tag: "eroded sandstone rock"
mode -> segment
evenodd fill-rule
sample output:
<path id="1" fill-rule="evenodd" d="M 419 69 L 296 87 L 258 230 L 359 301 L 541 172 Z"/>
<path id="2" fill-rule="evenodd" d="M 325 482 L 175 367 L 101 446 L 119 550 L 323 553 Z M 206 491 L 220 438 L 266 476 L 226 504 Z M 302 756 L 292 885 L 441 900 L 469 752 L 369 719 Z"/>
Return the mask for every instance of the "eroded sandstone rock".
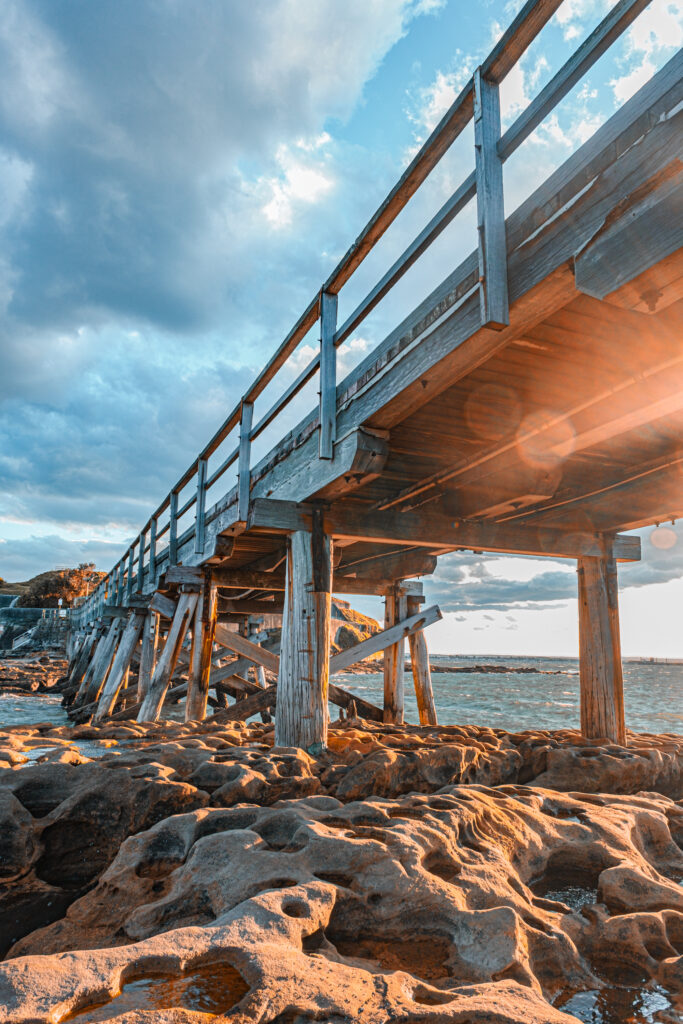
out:
<path id="1" fill-rule="evenodd" d="M 92 885 L 117 853 L 125 838 L 173 814 L 207 804 L 209 795 L 183 783 L 171 781 L 151 765 L 149 772 L 130 772 L 123 768 L 89 762 L 82 767 L 66 763 L 38 764 L 0 773 L 0 863 L 8 883 L 0 890 L 0 955 L 23 935 L 48 921 L 61 917 L 68 906 Z"/>
<path id="2" fill-rule="evenodd" d="M 273 726 L 207 723 L 126 723 L 56 728 L 47 724 L 0 732 L 0 745 L 17 757 L 37 747 L 55 760 L 0 772 L 0 842 L 10 960 L 0 967 L 0 1020 L 57 1022 L 74 1008 L 83 1008 L 116 994 L 122 984 L 160 970 L 170 978 L 209 964 L 245 980 L 230 1019 L 278 1024 L 312 1021 L 465 1021 L 469 1024 L 576 1021 L 568 1012 L 578 998 L 630 998 L 617 984 L 619 971 L 664 1001 L 660 1022 L 678 1020 L 683 986 L 683 805 L 655 792 L 628 795 L 643 787 L 680 797 L 681 737 L 629 737 L 629 748 L 582 741 L 574 731 L 512 733 L 476 727 L 386 727 L 355 720 L 330 729 L 330 750 L 316 759 L 300 750 L 273 747 Z M 119 1014 L 120 1024 L 206 1021 L 202 1009 L 175 1005 Z M 84 742 L 103 755 L 96 761 L 73 745 Z M 161 980 L 154 991 L 179 991 L 178 984 Z"/>
<path id="3" fill-rule="evenodd" d="M 102 990 L 91 982 L 58 996 L 49 981 L 24 993 L 19 982 L 39 951 L 48 963 L 63 951 L 105 946 L 102 954 L 68 952 L 79 977 L 99 963 L 114 989 L 121 970 L 142 972 L 149 958 L 190 943 L 193 957 L 224 954 L 251 987 L 236 1020 L 272 1020 L 335 1020 L 572 1021 L 551 1006 L 568 992 L 610 989 L 618 964 L 672 990 L 670 1006 L 682 994 L 683 912 L 677 879 L 683 877 L 683 851 L 671 834 L 671 823 L 680 824 L 681 808 L 664 796 L 598 797 L 511 786 L 496 788 L 470 785 L 391 800 L 376 798 L 344 804 L 332 797 L 316 796 L 266 807 L 204 808 L 172 817 L 126 840 L 95 888 L 72 905 L 63 919 L 19 941 L 0 971 L 10 1000 L 22 1013 L 37 1000 L 71 999 L 70 1008 Z"/>

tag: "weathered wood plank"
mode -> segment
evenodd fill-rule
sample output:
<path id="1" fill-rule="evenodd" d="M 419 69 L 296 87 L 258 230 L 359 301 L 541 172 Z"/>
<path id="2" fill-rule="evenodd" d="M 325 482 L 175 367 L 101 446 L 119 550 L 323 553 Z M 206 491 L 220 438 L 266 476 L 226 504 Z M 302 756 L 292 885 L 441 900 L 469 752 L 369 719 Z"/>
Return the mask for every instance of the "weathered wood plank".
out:
<path id="1" fill-rule="evenodd" d="M 150 610 L 146 616 L 142 633 L 142 646 L 138 676 L 137 693 L 137 702 L 142 702 L 148 691 L 153 672 L 159 636 L 159 617 L 155 612 Z"/>
<path id="2" fill-rule="evenodd" d="M 193 632 L 193 640 L 188 679 L 188 690 L 185 708 L 185 722 L 205 719 L 208 698 L 213 645 L 216 628 L 217 604 L 216 590 L 211 584 L 209 572 L 207 572 L 196 605 Z"/>
<path id="3" fill-rule="evenodd" d="M 164 618 L 169 619 L 173 619 L 176 609 L 177 602 L 157 591 L 152 598 L 149 608 L 150 612 L 155 612 Z"/>
<path id="4" fill-rule="evenodd" d="M 169 498 L 169 532 L 168 555 L 170 565 L 175 565 L 177 561 L 177 546 L 178 534 L 177 530 L 178 524 L 178 504 L 179 498 L 178 491 L 174 489 L 171 492 Z"/>
<path id="5" fill-rule="evenodd" d="M 195 535 L 195 552 L 201 555 L 204 551 L 205 533 L 206 493 L 207 462 L 207 458 L 199 458 L 197 465 L 197 477 Z"/>
<path id="6" fill-rule="evenodd" d="M 225 626 L 218 624 L 215 631 L 215 641 L 254 663 L 259 664 L 270 671 L 277 672 L 279 665 L 279 657 L 258 644 L 252 642 L 235 631 L 229 629 Z"/>
<path id="7" fill-rule="evenodd" d="M 227 599 L 221 598 L 219 605 L 219 613 L 236 614 L 240 614 L 244 616 L 257 615 L 266 615 L 270 614 L 281 615 L 283 611 L 283 603 L 280 601 L 262 600 L 245 598 L 246 599 Z"/>
<path id="8" fill-rule="evenodd" d="M 287 561 L 287 574 L 278 680 L 278 697 L 275 726 L 275 743 L 280 746 L 298 746 L 316 753 L 325 746 L 327 737 L 329 666 L 329 631 L 331 564 L 331 540 L 323 533 L 322 514 L 316 509 L 313 513 L 313 533 L 297 532 L 291 535 Z"/>
<path id="9" fill-rule="evenodd" d="M 582 292 L 601 300 L 641 274 L 643 269 L 643 252 L 648 252 L 648 262 L 657 263 L 683 247 L 683 229 L 681 221 L 681 196 L 683 175 L 682 171 L 672 177 L 661 187 L 649 193 L 635 206 L 631 208 L 629 217 L 621 219 L 601 233 L 577 255 L 574 263 L 577 286 Z"/>
<path id="10" fill-rule="evenodd" d="M 430 575 L 434 572 L 437 562 L 437 556 L 426 553 L 422 550 L 417 550 L 388 555 L 378 555 L 354 562 L 350 565 L 340 565 L 335 573 L 334 588 L 337 590 L 343 577 L 349 579 L 349 574 L 354 573 L 358 579 L 365 583 L 369 583 L 374 580 L 384 582 L 389 581 L 404 580 L 414 576 Z"/>
<path id="11" fill-rule="evenodd" d="M 338 295 L 322 290 L 320 297 L 320 385 L 319 408 L 319 458 L 331 459 L 336 438 L 336 358 L 335 335 L 337 319 Z"/>
<path id="12" fill-rule="evenodd" d="M 180 597 L 164 648 L 157 662 L 147 695 L 142 703 L 137 721 L 154 721 L 158 719 L 183 640 L 196 606 L 198 593 L 182 593 Z"/>
<path id="13" fill-rule="evenodd" d="M 418 708 L 419 720 L 421 725 L 437 725 L 437 719 L 427 647 L 423 629 L 419 629 L 409 635 L 408 639 L 410 652 L 411 666 Z M 407 612 L 409 617 L 419 613 L 419 606 L 417 600 L 412 597 L 407 597 Z"/>
<path id="14" fill-rule="evenodd" d="M 100 721 L 112 712 L 129 667 L 134 652 L 137 646 L 145 620 L 145 614 L 135 609 L 131 613 L 117 651 L 107 680 L 102 692 L 97 708 L 93 717 L 95 721 Z"/>
<path id="15" fill-rule="evenodd" d="M 351 647 L 334 655 L 330 659 L 330 674 L 341 672 L 370 656 L 385 650 L 390 646 L 408 637 L 414 632 L 425 628 L 442 618 L 441 612 L 437 605 L 433 605 L 420 612 L 391 624 L 381 631 Z"/>
<path id="16" fill-rule="evenodd" d="M 383 719 L 385 723 L 402 724 L 404 719 L 405 634 L 395 628 L 407 617 L 407 599 L 394 591 L 385 596 L 385 623 L 384 640 L 394 632 L 399 634 L 395 641 L 385 646 L 383 660 L 384 699 L 383 708 Z"/>
<path id="17" fill-rule="evenodd" d="M 253 402 L 243 401 L 241 405 L 238 475 L 237 521 L 245 521 L 248 511 L 251 487 L 251 436 L 253 416 Z"/>

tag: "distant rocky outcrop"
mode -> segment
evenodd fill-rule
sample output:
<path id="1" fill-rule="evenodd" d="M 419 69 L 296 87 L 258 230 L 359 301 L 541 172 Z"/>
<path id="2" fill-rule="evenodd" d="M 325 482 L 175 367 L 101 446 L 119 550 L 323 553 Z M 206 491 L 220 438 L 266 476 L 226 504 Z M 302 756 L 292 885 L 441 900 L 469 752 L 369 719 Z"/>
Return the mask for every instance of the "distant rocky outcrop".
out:
<path id="1" fill-rule="evenodd" d="M 10 584 L 0 584 L 0 593 L 15 593 L 19 595 L 15 607 L 32 608 L 57 608 L 61 597 L 64 606 L 70 606 L 75 600 L 88 594 L 99 582 L 105 574 L 96 570 L 94 563 L 81 563 L 77 568 L 71 568 L 50 570 L 40 574 L 25 582 Z"/>

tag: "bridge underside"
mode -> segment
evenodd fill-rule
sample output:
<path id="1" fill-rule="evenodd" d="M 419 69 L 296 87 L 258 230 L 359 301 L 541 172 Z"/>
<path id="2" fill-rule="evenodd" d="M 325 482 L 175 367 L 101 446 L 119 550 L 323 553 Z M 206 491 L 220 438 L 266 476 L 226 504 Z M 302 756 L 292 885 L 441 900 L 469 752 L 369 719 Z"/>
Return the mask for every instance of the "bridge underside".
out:
<path id="1" fill-rule="evenodd" d="M 278 706 L 279 742 L 312 745 L 323 741 L 328 665 L 321 652 L 329 634 L 329 593 L 383 593 L 387 598 L 386 629 L 409 620 L 419 607 L 420 589 L 401 582 L 433 571 L 437 555 L 462 548 L 577 559 L 578 571 L 583 734 L 625 739 L 615 562 L 640 558 L 638 538 L 615 536 L 620 531 L 683 515 L 683 281 L 680 136 L 683 57 L 677 55 L 505 221 L 510 324 L 497 331 L 481 323 L 479 261 L 473 252 L 337 387 L 336 436 L 332 459 L 318 458 L 318 412 L 305 419 L 251 472 L 248 513 L 241 515 L 237 487 L 205 512 L 200 536 L 193 526 L 178 538 L 177 562 L 202 572 L 204 613 L 240 623 L 259 613 L 284 615 Z M 385 715 L 394 722 L 402 716 L 403 639 L 385 653 Z M 124 606 L 173 585 L 168 549 L 157 552 L 154 572 L 139 571 L 133 599 L 130 584 Z M 411 646 L 427 722 L 431 717 L 426 652 L 416 640 Z M 302 733 L 300 709 L 310 699 L 312 710 Z M 301 678 L 309 678 L 307 694 L 301 695 Z"/>

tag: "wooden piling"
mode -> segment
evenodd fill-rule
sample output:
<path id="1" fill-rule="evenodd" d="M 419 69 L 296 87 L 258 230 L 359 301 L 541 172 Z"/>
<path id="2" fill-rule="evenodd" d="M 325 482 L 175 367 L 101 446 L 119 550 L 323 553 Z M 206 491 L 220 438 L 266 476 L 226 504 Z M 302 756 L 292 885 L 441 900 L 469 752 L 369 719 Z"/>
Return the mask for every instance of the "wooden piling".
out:
<path id="1" fill-rule="evenodd" d="M 408 639 L 411 659 L 411 666 L 418 708 L 420 725 L 437 725 L 437 717 L 433 693 L 428 651 L 423 629 L 411 634 Z M 410 617 L 419 612 L 419 599 L 408 596 L 407 601 L 407 612 Z"/>
<path id="2" fill-rule="evenodd" d="M 323 530 L 322 512 L 316 510 L 312 519 L 312 532 L 297 531 L 292 534 L 288 545 L 287 572 L 278 681 L 275 732 L 275 745 L 301 747 L 312 753 L 321 751 L 327 744 L 332 556 L 332 540 Z"/>
<path id="3" fill-rule="evenodd" d="M 616 743 L 625 744 L 626 738 L 618 607 L 618 590 L 616 564 L 613 558 L 601 557 L 582 557 L 578 561 L 581 717 L 581 730 L 584 737 L 593 739 L 604 738 Z"/>
<path id="4" fill-rule="evenodd" d="M 118 618 L 113 620 L 106 637 L 106 642 L 98 652 L 89 678 L 84 679 L 83 684 L 76 697 L 74 705 L 81 706 L 97 701 L 109 673 L 124 624 L 124 620 Z"/>
<path id="5" fill-rule="evenodd" d="M 185 721 L 203 720 L 206 715 L 212 654 L 216 626 L 217 606 L 217 589 L 211 585 L 210 569 L 205 575 L 194 613 L 193 639 L 188 680 L 188 689 L 185 708 Z"/>
<path id="6" fill-rule="evenodd" d="M 151 609 L 147 614 L 142 634 L 142 646 L 137 689 L 137 702 L 143 701 L 148 691 L 154 668 L 159 635 L 159 616 Z"/>
<path id="7" fill-rule="evenodd" d="M 107 680 L 102 692 L 93 720 L 100 721 L 113 711 L 119 692 L 125 681 L 132 657 L 136 649 L 145 620 L 145 614 L 134 608 L 130 614 Z"/>
<path id="8" fill-rule="evenodd" d="M 383 659 L 384 687 L 384 723 L 401 724 L 404 720 L 404 682 L 405 640 L 401 639 L 385 649 Z M 401 594 L 398 586 L 385 596 L 385 628 L 389 628 L 407 619 L 407 598 Z"/>
<path id="9" fill-rule="evenodd" d="M 154 721 L 158 720 L 164 700 L 187 629 L 195 610 L 198 597 L 197 590 L 182 592 L 176 608 L 169 632 L 162 652 L 158 659 L 148 691 L 142 703 L 137 721 Z"/>

